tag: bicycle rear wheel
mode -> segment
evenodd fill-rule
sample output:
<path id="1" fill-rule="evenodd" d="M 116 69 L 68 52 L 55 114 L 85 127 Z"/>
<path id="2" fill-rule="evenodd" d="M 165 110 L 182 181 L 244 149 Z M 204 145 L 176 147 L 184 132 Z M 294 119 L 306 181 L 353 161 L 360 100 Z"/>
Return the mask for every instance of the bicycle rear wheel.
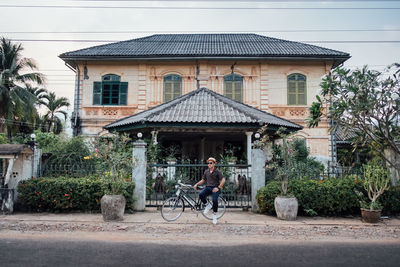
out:
<path id="1" fill-rule="evenodd" d="M 225 213 L 226 211 L 226 204 L 227 206 L 225 199 L 220 196 L 218 198 L 218 210 L 216 214 L 217 214 L 217 219 L 221 218 Z M 203 213 L 205 212 L 201 212 L 204 217 L 210 220 L 212 220 L 212 213 L 213 215 L 212 209 L 206 214 Z M 210 196 L 207 197 L 207 202 L 211 204 L 212 206 L 212 197 Z"/>
<path id="2" fill-rule="evenodd" d="M 174 221 L 178 219 L 181 216 L 184 209 L 184 204 L 183 200 L 178 198 L 179 197 L 171 197 L 169 198 L 163 202 L 161 209 L 161 216 L 167 221 Z"/>

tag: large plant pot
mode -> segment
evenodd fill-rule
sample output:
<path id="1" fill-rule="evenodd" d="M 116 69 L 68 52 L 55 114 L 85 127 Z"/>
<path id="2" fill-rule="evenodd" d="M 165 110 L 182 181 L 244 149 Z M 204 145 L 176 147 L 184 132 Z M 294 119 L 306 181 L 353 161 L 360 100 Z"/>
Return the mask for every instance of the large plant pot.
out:
<path id="1" fill-rule="evenodd" d="M 369 223 L 378 223 L 380 219 L 381 215 L 381 210 L 372 210 L 361 208 L 361 212 L 362 218 L 363 221 Z"/>
<path id="2" fill-rule="evenodd" d="M 126 201 L 124 196 L 122 195 L 104 195 L 101 199 L 101 210 L 103 217 L 104 221 L 119 221 L 123 220 L 123 216 L 124 214 Z"/>
<path id="3" fill-rule="evenodd" d="M 291 221 L 296 220 L 298 211 L 298 201 L 296 197 L 291 197 L 277 196 L 274 201 L 274 205 L 277 216 L 278 219 Z"/>

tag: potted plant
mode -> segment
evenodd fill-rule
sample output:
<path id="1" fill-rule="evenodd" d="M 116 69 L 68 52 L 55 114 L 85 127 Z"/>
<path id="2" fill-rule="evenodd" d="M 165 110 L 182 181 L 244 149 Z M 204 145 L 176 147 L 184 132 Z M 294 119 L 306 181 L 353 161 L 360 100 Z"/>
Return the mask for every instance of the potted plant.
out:
<path id="1" fill-rule="evenodd" d="M 287 140 L 287 136 L 281 135 L 282 139 L 282 143 L 280 146 L 279 160 L 275 166 L 277 174 L 277 177 L 281 184 L 281 194 L 276 197 L 274 201 L 274 205 L 277 216 L 277 218 L 284 220 L 296 220 L 298 211 L 298 202 L 297 198 L 293 195 L 288 193 L 288 185 L 289 179 L 295 177 L 296 173 L 295 162 L 292 158 L 293 149 L 291 149 L 291 145 Z"/>
<path id="2" fill-rule="evenodd" d="M 126 202 L 124 195 L 123 195 L 126 189 L 126 179 L 131 175 L 129 175 L 132 170 L 133 163 L 132 158 L 132 150 L 128 144 L 130 139 L 126 136 L 115 136 L 111 138 L 104 138 L 97 143 L 97 156 L 100 164 L 105 171 L 103 177 L 108 183 L 109 185 L 105 193 L 101 199 L 101 210 L 104 221 L 123 220 Z"/>
<path id="3" fill-rule="evenodd" d="M 379 196 L 383 194 L 389 187 L 390 177 L 390 172 L 384 167 L 377 165 L 367 165 L 364 167 L 363 184 L 364 188 L 368 195 L 370 202 L 361 201 L 361 213 L 363 221 L 369 223 L 377 223 L 381 216 L 382 206 L 377 200 Z"/>

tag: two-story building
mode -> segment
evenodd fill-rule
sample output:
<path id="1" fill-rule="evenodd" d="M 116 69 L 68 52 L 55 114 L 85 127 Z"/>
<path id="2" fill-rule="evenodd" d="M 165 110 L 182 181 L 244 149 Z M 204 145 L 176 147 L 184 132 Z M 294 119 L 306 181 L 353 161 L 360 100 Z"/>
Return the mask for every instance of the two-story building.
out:
<path id="1" fill-rule="evenodd" d="M 272 135 L 281 125 L 290 131 L 297 131 L 296 135 L 304 138 L 312 155 L 326 163 L 330 158 L 330 138 L 327 121 L 323 122 L 317 128 L 307 129 L 305 120 L 308 115 L 308 108 L 314 100 L 319 91 L 321 78 L 332 69 L 350 58 L 350 54 L 308 44 L 278 39 L 255 34 L 167 34 L 152 36 L 92 47 L 65 53 L 59 56 L 76 72 L 76 81 L 73 121 L 74 132 L 87 136 L 94 136 L 109 131 L 140 132 L 150 135 L 170 144 L 177 144 L 180 148 L 180 157 L 202 160 L 211 155 L 218 157 L 228 145 L 236 147 L 236 156 L 249 158 L 249 147 L 254 138 L 254 133 L 266 123 Z"/>

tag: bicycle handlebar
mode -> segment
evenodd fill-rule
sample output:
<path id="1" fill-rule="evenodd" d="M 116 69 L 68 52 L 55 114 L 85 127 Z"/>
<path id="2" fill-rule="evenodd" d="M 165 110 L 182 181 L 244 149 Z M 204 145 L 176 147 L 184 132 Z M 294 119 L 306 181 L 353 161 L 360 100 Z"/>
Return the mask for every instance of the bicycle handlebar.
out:
<path id="1" fill-rule="evenodd" d="M 176 183 L 183 187 L 193 188 L 193 186 L 189 184 L 184 184 L 179 181 Z M 203 186 L 197 186 L 197 188 L 201 189 L 205 187 Z"/>

